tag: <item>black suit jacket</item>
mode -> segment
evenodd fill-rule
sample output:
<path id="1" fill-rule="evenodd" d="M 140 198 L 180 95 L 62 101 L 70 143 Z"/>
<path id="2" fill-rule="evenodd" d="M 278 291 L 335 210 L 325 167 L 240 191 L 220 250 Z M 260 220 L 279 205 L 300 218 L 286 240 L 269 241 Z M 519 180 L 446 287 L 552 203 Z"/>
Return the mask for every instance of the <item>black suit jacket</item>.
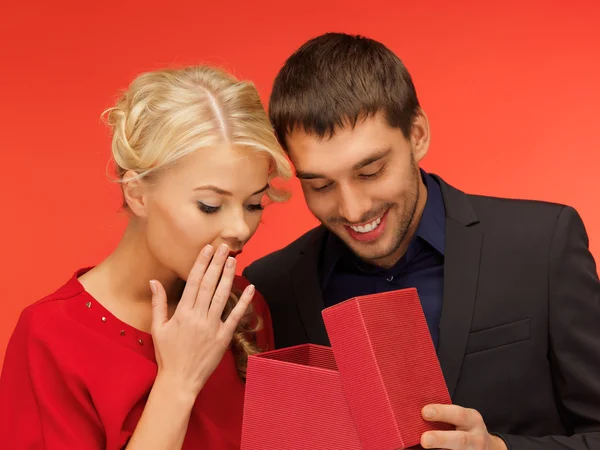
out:
<path id="1" fill-rule="evenodd" d="M 544 202 L 503 199 L 465 194 L 440 180 L 446 211 L 446 246 L 444 270 L 444 293 L 438 352 L 438 356 L 453 403 L 478 410 L 482 415 L 490 432 L 500 434 L 511 450 L 600 449 L 600 285 L 594 260 L 588 248 L 588 237 L 578 213 L 572 207 Z M 286 247 L 251 264 L 243 273 L 266 299 L 272 315 L 276 347 L 280 348 L 304 343 L 330 345 L 321 314 L 324 305 L 318 279 L 318 264 L 326 232 L 323 227 L 317 227 Z"/>

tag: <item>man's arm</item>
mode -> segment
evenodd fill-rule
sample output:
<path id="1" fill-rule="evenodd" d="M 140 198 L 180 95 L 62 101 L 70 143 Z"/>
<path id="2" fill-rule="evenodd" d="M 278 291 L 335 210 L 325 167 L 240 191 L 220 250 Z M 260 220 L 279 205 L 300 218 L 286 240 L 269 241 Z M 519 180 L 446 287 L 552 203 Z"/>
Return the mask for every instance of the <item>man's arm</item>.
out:
<path id="1" fill-rule="evenodd" d="M 573 208 L 564 207 L 559 215 L 551 244 L 548 268 L 549 274 L 549 355 L 557 402 L 561 412 L 561 416 L 568 431 L 566 436 L 533 437 L 498 433 L 495 437 L 492 429 L 488 431 L 480 414 L 476 411 L 454 405 L 430 405 L 423 410 L 424 420 L 446 422 L 456 426 L 456 431 L 431 431 L 423 434 L 421 444 L 425 448 L 446 448 L 454 450 L 491 450 L 508 448 L 508 450 L 600 450 L 600 285 L 594 260 L 588 248 L 588 238 L 582 220 Z"/>
<path id="2" fill-rule="evenodd" d="M 571 436 L 530 437 L 509 435 L 501 435 L 510 450 L 545 450 L 560 449 L 583 450 L 600 449 L 600 284 L 594 259 L 589 250 L 587 233 L 579 215 L 573 208 L 565 207 L 559 216 L 550 250 L 549 273 L 549 320 L 550 358 L 556 395 L 567 428 L 572 432 Z"/>

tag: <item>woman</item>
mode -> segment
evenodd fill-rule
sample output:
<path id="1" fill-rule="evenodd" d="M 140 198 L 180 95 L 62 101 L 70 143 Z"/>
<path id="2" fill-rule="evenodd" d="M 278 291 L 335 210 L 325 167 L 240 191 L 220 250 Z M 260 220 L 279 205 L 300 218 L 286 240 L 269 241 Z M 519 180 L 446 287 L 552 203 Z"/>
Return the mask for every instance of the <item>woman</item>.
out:
<path id="1" fill-rule="evenodd" d="M 263 300 L 245 280 L 235 276 L 235 256 L 258 228 L 265 197 L 278 201 L 284 196 L 270 185 L 274 177 L 289 177 L 290 167 L 274 136 L 254 86 L 210 67 L 191 67 L 178 70 L 163 70 L 140 75 L 106 116 L 112 129 L 112 151 L 123 193 L 124 205 L 130 216 L 125 233 L 113 254 L 94 268 L 80 270 L 58 290 L 24 310 L 8 345 L 0 386 L 0 447 L 14 449 L 240 449 L 245 369 L 248 355 L 270 347 L 272 338 L 269 315 Z"/>

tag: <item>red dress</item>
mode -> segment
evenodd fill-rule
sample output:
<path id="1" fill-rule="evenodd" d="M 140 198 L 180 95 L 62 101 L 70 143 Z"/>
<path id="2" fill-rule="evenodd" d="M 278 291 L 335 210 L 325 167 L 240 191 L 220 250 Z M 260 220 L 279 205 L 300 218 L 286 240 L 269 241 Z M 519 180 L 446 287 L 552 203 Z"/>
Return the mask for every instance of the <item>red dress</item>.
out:
<path id="1" fill-rule="evenodd" d="M 77 279 L 84 271 L 79 271 L 63 287 L 24 310 L 10 339 L 0 380 L 0 449 L 85 450 L 103 449 L 116 450 L 123 448 L 134 430 L 143 410 L 157 372 L 157 367 L 151 335 L 136 329 L 119 320 L 87 293 Z M 236 372 L 233 353 L 229 350 L 200 393 L 193 408 L 183 449 L 227 450 L 240 448 L 244 387 Z M 263 298 L 256 293 L 253 302 L 256 312 L 264 319 L 264 326 L 258 337 L 259 347 L 273 349 L 270 316 Z M 243 289 L 248 283 L 243 277 L 236 277 L 236 286 Z"/>

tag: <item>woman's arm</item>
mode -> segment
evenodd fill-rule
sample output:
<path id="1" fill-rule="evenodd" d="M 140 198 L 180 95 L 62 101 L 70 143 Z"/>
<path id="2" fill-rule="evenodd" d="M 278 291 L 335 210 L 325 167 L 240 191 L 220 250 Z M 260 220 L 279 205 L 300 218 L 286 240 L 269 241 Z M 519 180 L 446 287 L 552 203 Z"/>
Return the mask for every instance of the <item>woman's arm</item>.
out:
<path id="1" fill-rule="evenodd" d="M 219 364 L 232 339 L 233 333 L 251 301 L 254 293 L 254 286 L 248 286 L 225 322 L 220 319 L 231 291 L 235 274 L 235 258 L 228 258 L 229 249 L 225 246 L 220 247 L 214 255 L 212 247 L 208 245 L 201 253 L 189 275 L 183 295 L 172 318 L 167 318 L 167 297 L 162 285 L 156 281 L 151 281 L 153 314 L 152 331 L 158 366 L 158 374 L 141 418 L 127 446 L 127 450 L 180 450 L 186 434 L 190 414 L 197 396 L 209 377 Z"/>
<path id="2" fill-rule="evenodd" d="M 193 393 L 178 389 L 177 383 L 158 374 L 139 422 L 126 448 L 128 450 L 142 449 L 146 450 L 181 449 L 186 433 L 190 416 L 196 397 Z"/>

